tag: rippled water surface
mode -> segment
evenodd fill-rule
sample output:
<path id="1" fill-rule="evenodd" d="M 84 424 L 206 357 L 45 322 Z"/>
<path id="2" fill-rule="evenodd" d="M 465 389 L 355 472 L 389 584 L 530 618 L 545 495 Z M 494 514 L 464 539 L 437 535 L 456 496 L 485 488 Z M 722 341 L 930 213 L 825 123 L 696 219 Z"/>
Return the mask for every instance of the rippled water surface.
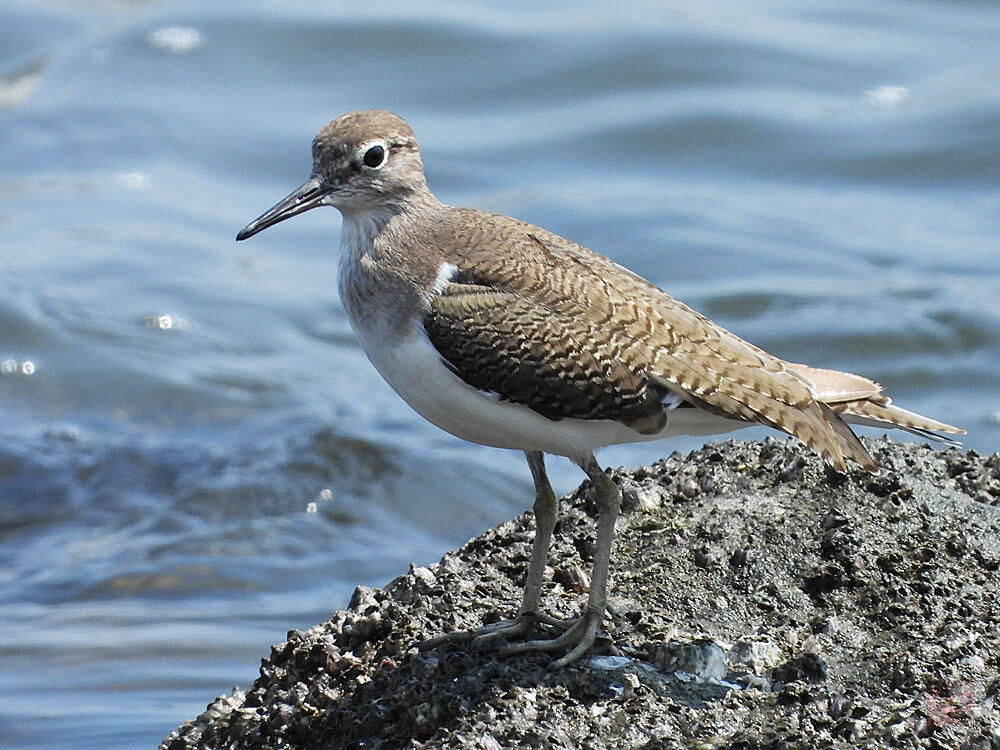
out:
<path id="1" fill-rule="evenodd" d="M 899 403 L 969 428 L 968 446 L 989 453 L 1000 444 L 1000 10 L 992 2 L 718 2 L 505 4 L 228 2 L 4 2 L 0 15 L 0 747 L 149 747 L 221 692 L 251 681 L 268 645 L 345 605 L 355 584 L 378 585 L 528 507 L 531 483 L 520 455 L 463 444 L 421 421 L 379 380 L 356 345 L 336 295 L 339 214 L 318 210 L 237 245 L 234 232 L 308 176 L 312 134 L 347 109 L 384 106 L 406 116 L 421 138 L 429 181 L 442 200 L 518 215 L 612 256 L 759 345 L 789 359 L 861 372 L 885 383 Z M 605 451 L 605 462 L 636 465 L 697 443 L 683 439 Z M 560 492 L 581 479 L 566 462 L 551 461 Z"/>

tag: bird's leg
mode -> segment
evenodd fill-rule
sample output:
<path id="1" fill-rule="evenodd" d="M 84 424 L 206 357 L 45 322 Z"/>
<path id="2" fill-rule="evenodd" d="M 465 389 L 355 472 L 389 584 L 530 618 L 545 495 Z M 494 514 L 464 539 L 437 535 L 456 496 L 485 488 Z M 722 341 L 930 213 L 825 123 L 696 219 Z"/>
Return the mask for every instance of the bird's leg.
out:
<path id="1" fill-rule="evenodd" d="M 558 500 L 545 472 L 544 455 L 541 451 L 524 451 L 535 484 L 535 498 L 533 509 L 535 520 L 535 534 L 521 606 L 515 619 L 490 624 L 476 630 L 450 632 L 425 641 L 420 644 L 421 648 L 431 648 L 447 641 L 473 641 L 477 643 L 484 643 L 497 637 L 514 638 L 528 634 L 536 622 L 566 627 L 563 621 L 538 612 L 547 556 L 558 513 Z"/>
<path id="2" fill-rule="evenodd" d="M 574 621 L 566 631 L 557 637 L 510 644 L 503 651 L 507 654 L 554 650 L 568 646 L 572 647 L 570 651 L 552 664 L 552 668 L 561 668 L 577 660 L 592 646 L 606 610 L 608 574 L 617 518 L 620 511 L 621 493 L 609 475 L 602 470 L 591 455 L 582 467 L 593 483 L 598 511 L 597 534 L 588 603 L 583 615 Z"/>
<path id="3" fill-rule="evenodd" d="M 550 624 L 562 624 L 562 621 L 540 613 L 539 606 L 546 562 L 558 513 L 558 500 L 547 477 L 544 464 L 544 454 L 539 451 L 526 451 L 525 453 L 533 478 L 536 492 L 533 510 L 535 521 L 535 534 L 522 601 L 517 618 L 487 626 L 477 633 L 475 642 L 484 642 L 498 636 L 509 638 L 525 635 L 530 631 L 535 622 L 541 621 Z"/>
<path id="4" fill-rule="evenodd" d="M 536 493 L 533 509 L 536 528 L 522 602 L 518 616 L 536 617 L 539 613 L 539 606 L 546 562 L 550 545 L 558 514 L 558 500 L 546 474 L 544 463 L 544 454 L 539 451 L 530 451 L 525 454 L 533 477 Z"/>
<path id="5" fill-rule="evenodd" d="M 556 637 L 511 643 L 504 646 L 501 653 L 508 655 L 537 651 L 550 651 L 569 647 L 570 651 L 551 664 L 552 668 L 561 668 L 577 660 L 592 646 L 606 610 L 608 576 L 616 522 L 620 511 L 621 493 L 609 475 L 602 470 L 592 455 L 581 465 L 592 481 L 598 510 L 597 535 L 588 601 L 584 614 L 573 620 L 562 620 L 540 613 L 539 606 L 545 565 L 557 514 L 557 500 L 545 474 L 543 456 L 540 452 L 526 452 L 536 487 L 536 499 L 533 507 L 536 519 L 536 531 L 522 603 L 517 618 L 485 626 L 477 630 L 449 633 L 420 643 L 423 650 L 450 641 L 483 643 L 500 636 L 506 639 L 526 635 L 536 621 L 555 626 L 565 631 Z"/>

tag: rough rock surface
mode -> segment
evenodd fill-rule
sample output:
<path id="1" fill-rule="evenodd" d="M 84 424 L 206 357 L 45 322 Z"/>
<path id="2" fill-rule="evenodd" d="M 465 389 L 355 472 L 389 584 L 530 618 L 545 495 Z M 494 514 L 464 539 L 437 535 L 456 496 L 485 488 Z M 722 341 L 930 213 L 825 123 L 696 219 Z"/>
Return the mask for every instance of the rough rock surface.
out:
<path id="1" fill-rule="evenodd" d="M 166 750 L 197 748 L 835 748 L 878 747 L 999 749 L 1000 740 L 1000 457 L 880 441 L 867 443 L 883 471 L 841 474 L 825 468 L 796 442 L 772 439 L 761 443 L 725 442 L 629 472 L 613 472 L 626 497 L 613 559 L 606 635 L 581 663 L 550 673 L 546 654 L 499 659 L 491 650 L 471 650 L 452 643 L 421 652 L 413 644 L 439 633 L 511 617 L 518 603 L 534 526 L 529 513 L 479 536 L 429 568 L 415 567 L 382 589 L 358 588 L 348 609 L 273 648 L 253 686 L 216 699 L 202 715 L 178 728 L 160 746 Z M 581 609 L 594 533 L 587 483 L 565 500 L 551 555 L 552 577 L 543 602 L 555 614 L 570 616 Z"/>

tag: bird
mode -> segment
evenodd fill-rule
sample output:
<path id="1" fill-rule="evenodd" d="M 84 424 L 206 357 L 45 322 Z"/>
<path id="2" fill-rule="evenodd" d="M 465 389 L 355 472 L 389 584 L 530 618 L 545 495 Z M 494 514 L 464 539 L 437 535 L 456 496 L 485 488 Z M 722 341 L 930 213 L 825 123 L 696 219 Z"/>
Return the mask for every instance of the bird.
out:
<path id="1" fill-rule="evenodd" d="M 845 472 L 848 461 L 872 472 L 876 464 L 849 424 L 899 428 L 920 436 L 949 442 L 942 434 L 964 434 L 964 430 L 895 406 L 878 383 L 862 376 L 785 361 L 741 339 L 630 270 L 552 232 L 508 216 L 444 204 L 429 190 L 417 137 L 404 119 L 389 111 L 374 109 L 344 113 L 320 129 L 312 143 L 312 173 L 306 182 L 238 232 L 237 242 L 313 208 L 332 205 L 342 213 L 338 283 L 340 298 L 362 348 L 380 375 L 416 412 L 441 429 L 473 443 L 524 452 L 534 484 L 534 538 L 521 602 L 515 618 L 429 639 L 421 646 L 432 647 L 449 640 L 495 645 L 504 654 L 561 652 L 552 669 L 573 664 L 592 648 L 606 612 L 609 568 L 622 491 L 594 457 L 599 448 L 680 435 L 713 435 L 761 424 L 797 437 L 833 468 Z M 567 457 L 591 480 L 597 512 L 596 537 L 587 603 L 579 617 L 559 620 L 540 610 L 545 568 L 559 505 L 546 473 L 545 454 Z M 538 638 L 540 623 L 550 632 Z"/>

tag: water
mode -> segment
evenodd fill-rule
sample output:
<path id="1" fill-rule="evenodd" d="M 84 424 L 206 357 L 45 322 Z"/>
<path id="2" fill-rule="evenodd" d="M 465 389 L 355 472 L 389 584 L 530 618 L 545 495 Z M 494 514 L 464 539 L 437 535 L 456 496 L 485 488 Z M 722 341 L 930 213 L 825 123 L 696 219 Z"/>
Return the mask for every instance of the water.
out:
<path id="1" fill-rule="evenodd" d="M 969 428 L 968 446 L 990 453 L 1000 445 L 1000 14 L 992 2 L 573 3 L 495 7 L 489 3 L 319 4 L 310 3 L 4 2 L 0 19 L 0 747 L 148 747 L 234 684 L 249 684 L 268 645 L 345 605 L 355 584 L 378 585 L 528 507 L 531 481 L 519 455 L 462 444 L 421 421 L 379 381 L 354 342 L 335 290 L 339 214 L 313 211 L 237 246 L 235 232 L 308 176 L 310 138 L 325 121 L 351 108 L 386 107 L 406 116 L 421 137 L 430 184 L 443 200 L 519 215 L 612 256 L 761 346 L 789 359 L 861 372 L 884 382 L 899 403 Z M 608 449 L 605 463 L 638 465 L 696 440 Z M 581 478 L 566 462 L 551 461 L 558 491 L 567 491 Z"/>

